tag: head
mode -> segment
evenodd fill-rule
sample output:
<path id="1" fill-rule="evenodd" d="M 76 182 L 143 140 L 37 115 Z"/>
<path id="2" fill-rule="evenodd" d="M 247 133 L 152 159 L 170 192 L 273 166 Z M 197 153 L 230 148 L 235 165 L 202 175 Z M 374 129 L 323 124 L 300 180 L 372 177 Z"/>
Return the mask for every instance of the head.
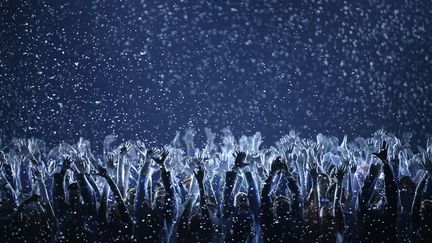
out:
<path id="1" fill-rule="evenodd" d="M 247 194 L 243 192 L 238 192 L 235 197 L 235 201 L 234 204 L 238 211 L 239 210 L 249 210 L 249 202 Z"/>
<path id="2" fill-rule="evenodd" d="M 191 216 L 189 224 L 189 229 L 190 233 L 195 234 L 196 234 L 200 231 L 201 225 L 201 215 L 199 214 L 195 214 Z"/>
<path id="3" fill-rule="evenodd" d="M 323 173 L 322 173 L 318 175 L 318 181 L 317 179 L 318 184 L 318 188 L 319 192 L 321 195 L 325 195 L 330 184 L 330 179 L 328 175 Z"/>
<path id="4" fill-rule="evenodd" d="M 426 221 L 427 220 L 431 221 L 432 217 L 432 200 L 426 199 L 421 202 L 420 215 L 422 221 Z"/>
<path id="5" fill-rule="evenodd" d="M 135 200 L 136 192 L 136 188 L 130 188 L 127 193 L 125 200 L 126 200 L 126 203 L 131 204 L 133 204 Z"/>
<path id="6" fill-rule="evenodd" d="M 81 201 L 81 197 L 80 190 L 77 183 L 75 182 L 70 184 L 69 184 L 68 188 L 69 198 L 69 203 L 71 206 L 75 206 L 79 205 Z"/>
<path id="7" fill-rule="evenodd" d="M 416 186 L 414 182 L 412 180 L 410 176 L 403 176 L 401 179 L 401 192 L 412 193 L 416 192 L 415 191 Z"/>
<path id="8" fill-rule="evenodd" d="M 133 214 L 134 212 L 134 204 L 136 193 L 136 188 L 131 188 L 127 191 L 126 196 L 124 199 L 126 205 L 130 214 Z"/>
<path id="9" fill-rule="evenodd" d="M 334 217 L 333 216 L 332 211 L 332 207 L 330 202 L 329 202 L 325 204 L 320 208 L 319 214 L 321 221 L 322 224 L 325 225 L 330 225 L 330 224 Z"/>
<path id="10" fill-rule="evenodd" d="M 284 196 L 280 196 L 278 197 L 277 197 L 273 204 L 274 210 L 276 217 L 283 217 L 287 215 L 291 210 L 290 200 L 288 197 Z"/>
<path id="11" fill-rule="evenodd" d="M 37 206 L 35 205 L 39 203 L 40 202 L 31 202 L 24 207 L 23 211 L 24 221 L 25 221 L 29 224 L 31 224 L 35 223 L 41 219 L 41 212 L 39 211 Z"/>

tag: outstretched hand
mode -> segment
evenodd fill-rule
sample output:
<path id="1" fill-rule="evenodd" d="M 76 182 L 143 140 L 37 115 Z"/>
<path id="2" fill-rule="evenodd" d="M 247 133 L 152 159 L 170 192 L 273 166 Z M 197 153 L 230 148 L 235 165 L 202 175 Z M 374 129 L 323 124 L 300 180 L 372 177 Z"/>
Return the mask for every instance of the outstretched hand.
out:
<path id="1" fill-rule="evenodd" d="M 90 168 L 87 162 L 85 157 L 81 155 L 75 157 L 74 164 L 77 171 L 77 172 L 82 174 L 89 173 L 90 169 Z"/>
<path id="2" fill-rule="evenodd" d="M 30 159 L 34 157 L 33 156 L 30 150 L 30 146 L 29 142 L 25 139 L 22 139 L 18 141 L 16 145 L 18 149 L 18 153 L 23 157 Z"/>
<path id="3" fill-rule="evenodd" d="M 66 172 L 66 170 L 71 168 L 72 158 L 69 156 L 65 156 L 63 159 L 63 164 L 62 162 L 61 170 L 64 172 Z"/>
<path id="4" fill-rule="evenodd" d="M 338 183 L 342 183 L 344 176 L 347 170 L 347 167 L 345 165 L 341 165 L 336 167 L 336 171 L 335 176 Z"/>
<path id="5" fill-rule="evenodd" d="M 314 180 L 315 179 L 318 177 L 317 164 L 313 162 L 309 162 L 311 163 L 307 163 L 306 169 Z"/>
<path id="6" fill-rule="evenodd" d="M 107 157 L 107 162 L 110 164 L 114 164 L 114 153 L 110 152 L 108 154 L 107 152 L 107 156 L 106 159 Z"/>
<path id="7" fill-rule="evenodd" d="M 353 174 L 357 171 L 357 164 L 354 162 L 353 162 L 349 164 L 349 168 L 352 175 Z"/>
<path id="8" fill-rule="evenodd" d="M 200 166 L 197 166 L 195 170 L 193 170 L 195 176 L 198 182 L 201 183 L 203 182 L 205 174 L 204 175 L 204 170 L 202 166 L 203 165 L 198 165 Z"/>
<path id="9" fill-rule="evenodd" d="M 158 150 L 158 149 L 153 147 L 146 150 L 146 156 L 149 157 L 150 157 L 155 154 Z"/>
<path id="10" fill-rule="evenodd" d="M 381 146 L 380 151 L 376 152 L 373 152 L 372 154 L 378 157 L 382 162 L 387 163 L 388 163 L 387 157 L 388 151 L 388 145 L 386 141 L 384 140 Z"/>
<path id="11" fill-rule="evenodd" d="M 123 156 L 127 154 L 127 153 L 130 149 L 132 144 L 130 141 L 128 141 L 122 145 L 120 150 L 120 154 Z"/>
<path id="12" fill-rule="evenodd" d="M 109 173 L 107 168 L 101 164 L 96 164 L 96 166 L 95 166 L 97 170 L 98 173 L 96 174 L 104 178 L 108 178 L 109 177 Z"/>
<path id="13" fill-rule="evenodd" d="M 282 157 L 278 156 L 280 157 L 278 157 L 274 160 L 273 161 L 271 165 L 271 172 L 273 173 L 277 172 L 286 168 L 286 165 L 282 159 Z"/>
<path id="14" fill-rule="evenodd" d="M 169 153 L 167 150 L 163 149 L 161 155 L 158 157 L 152 157 L 152 158 L 155 162 L 157 164 L 161 167 L 164 167 L 164 163 Z"/>

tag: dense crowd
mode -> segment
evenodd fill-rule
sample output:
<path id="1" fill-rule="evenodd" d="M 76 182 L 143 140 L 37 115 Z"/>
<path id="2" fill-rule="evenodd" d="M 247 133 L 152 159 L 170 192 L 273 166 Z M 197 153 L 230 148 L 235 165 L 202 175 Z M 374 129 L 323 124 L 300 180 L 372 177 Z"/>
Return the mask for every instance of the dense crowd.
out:
<path id="1" fill-rule="evenodd" d="M 171 143 L 161 148 L 148 147 L 141 141 L 117 142 L 117 136 L 111 135 L 105 138 L 100 156 L 95 155 L 88 140 L 81 139 L 74 145 L 63 142 L 49 151 L 43 141 L 38 139 L 14 139 L 0 152 L 0 242 L 234 242 L 428 242 L 432 239 L 431 162 L 432 145 L 428 139 L 426 148 L 417 147 L 414 152 L 405 136 L 401 139 L 380 129 L 369 138 L 357 138 L 349 142 L 345 136 L 341 142 L 335 137 L 318 134 L 316 139 L 304 139 L 292 131 L 270 147 L 262 148 L 261 133 L 236 139 L 228 129 L 224 130 L 221 138 L 206 128 L 206 143 L 202 149 L 194 147 L 195 130 L 187 129 L 181 137 L 180 131 Z"/>

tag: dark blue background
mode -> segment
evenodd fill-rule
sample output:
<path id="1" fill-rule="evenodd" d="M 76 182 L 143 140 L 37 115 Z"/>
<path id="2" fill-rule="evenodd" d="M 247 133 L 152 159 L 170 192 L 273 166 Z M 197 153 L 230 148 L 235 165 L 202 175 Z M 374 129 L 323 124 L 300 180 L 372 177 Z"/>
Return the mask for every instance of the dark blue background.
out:
<path id="1" fill-rule="evenodd" d="M 115 133 L 126 139 L 140 138 L 158 144 L 169 142 L 178 130 L 190 126 L 202 131 L 205 126 L 217 131 L 230 124 L 236 136 L 261 131 L 267 143 L 271 143 L 290 129 L 296 129 L 306 136 L 313 136 L 319 132 L 340 137 L 347 133 L 350 138 L 368 135 L 382 127 L 399 135 L 405 132 L 413 132 L 416 140 L 424 143 L 426 136 L 431 130 L 432 12 L 431 1 L 293 1 L 91 1 L 32 1 L 4 0 L 0 2 L 1 16 L 0 74 L 1 92 L 0 126 L 6 140 L 14 136 L 36 136 L 52 143 L 62 140 L 73 141 L 82 136 L 97 144 L 108 134 Z"/>

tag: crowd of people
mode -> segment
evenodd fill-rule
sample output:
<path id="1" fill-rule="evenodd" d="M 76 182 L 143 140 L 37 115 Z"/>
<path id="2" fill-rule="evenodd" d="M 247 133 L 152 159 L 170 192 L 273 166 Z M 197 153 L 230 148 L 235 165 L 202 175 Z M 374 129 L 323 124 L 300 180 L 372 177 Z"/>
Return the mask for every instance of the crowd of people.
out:
<path id="1" fill-rule="evenodd" d="M 205 146 L 197 149 L 194 145 L 195 130 L 187 129 L 182 136 L 180 131 L 170 144 L 159 148 L 150 147 L 139 141 L 121 141 L 114 135 L 107 136 L 103 142 L 103 151 L 99 157 L 91 150 L 89 141 L 81 139 L 75 144 L 62 143 L 48 151 L 43 141 L 38 139 L 14 139 L 0 151 L 0 242 L 429 242 L 432 238 L 431 161 L 432 145 L 428 139 L 426 148 L 417 147 L 414 152 L 407 137 L 399 138 L 380 129 L 369 138 L 357 138 L 349 142 L 345 136 L 341 142 L 335 137 L 318 134 L 316 139 L 304 139 L 292 131 L 272 145 L 264 149 L 260 132 L 237 139 L 226 128 L 219 138 L 207 128 Z"/>

